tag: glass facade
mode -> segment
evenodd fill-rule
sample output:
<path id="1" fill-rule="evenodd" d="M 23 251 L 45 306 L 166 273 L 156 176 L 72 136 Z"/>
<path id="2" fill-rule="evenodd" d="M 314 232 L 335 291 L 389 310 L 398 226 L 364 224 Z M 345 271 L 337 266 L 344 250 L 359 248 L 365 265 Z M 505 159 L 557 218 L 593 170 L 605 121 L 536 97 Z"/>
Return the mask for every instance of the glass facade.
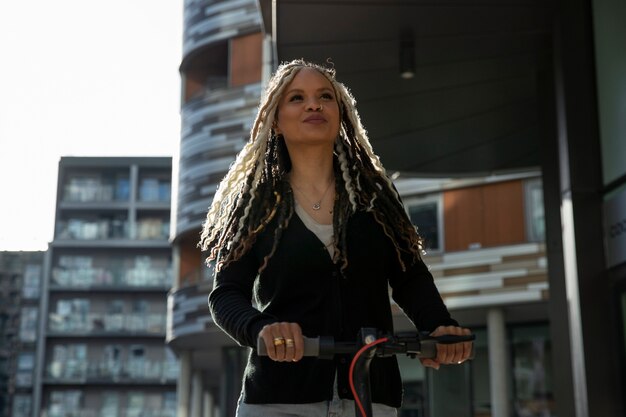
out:
<path id="1" fill-rule="evenodd" d="M 525 182 L 525 197 L 526 236 L 528 241 L 535 242 L 541 242 L 545 241 L 545 218 L 543 198 L 543 187 L 541 179 L 533 179 Z"/>
<path id="2" fill-rule="evenodd" d="M 511 328 L 511 336 L 513 384 L 513 405 L 516 416 L 524 417 L 528 416 L 545 417 L 555 416 L 552 378 L 551 349 L 551 341 L 549 335 L 549 329 L 547 325 L 537 325 L 535 326 L 516 326 Z"/>
<path id="3" fill-rule="evenodd" d="M 431 251 L 439 251 L 443 249 L 442 244 L 442 222 L 440 210 L 440 201 L 439 197 L 424 198 L 407 200 L 406 205 L 411 222 L 417 227 L 419 235 L 424 239 L 424 249 Z"/>

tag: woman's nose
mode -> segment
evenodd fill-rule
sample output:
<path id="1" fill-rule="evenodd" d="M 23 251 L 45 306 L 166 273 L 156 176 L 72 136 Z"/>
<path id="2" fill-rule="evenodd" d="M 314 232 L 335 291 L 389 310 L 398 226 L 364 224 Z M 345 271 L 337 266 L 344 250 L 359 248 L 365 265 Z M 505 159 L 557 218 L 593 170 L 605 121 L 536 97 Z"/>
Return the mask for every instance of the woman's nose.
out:
<path id="1" fill-rule="evenodd" d="M 322 109 L 322 105 L 319 100 L 318 101 L 315 97 L 314 99 L 308 100 L 306 110 L 309 111 L 321 111 Z"/>

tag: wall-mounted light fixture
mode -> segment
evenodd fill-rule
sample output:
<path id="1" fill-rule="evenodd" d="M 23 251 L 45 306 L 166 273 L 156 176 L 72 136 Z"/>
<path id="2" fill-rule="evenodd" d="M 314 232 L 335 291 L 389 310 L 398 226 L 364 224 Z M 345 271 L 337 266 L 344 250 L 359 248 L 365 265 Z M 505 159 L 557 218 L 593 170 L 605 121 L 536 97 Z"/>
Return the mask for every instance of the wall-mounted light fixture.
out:
<path id="1" fill-rule="evenodd" d="M 400 37 L 399 62 L 400 76 L 404 79 L 410 79 L 414 77 L 416 68 L 415 57 L 415 41 L 412 29 L 404 29 L 401 33 Z"/>

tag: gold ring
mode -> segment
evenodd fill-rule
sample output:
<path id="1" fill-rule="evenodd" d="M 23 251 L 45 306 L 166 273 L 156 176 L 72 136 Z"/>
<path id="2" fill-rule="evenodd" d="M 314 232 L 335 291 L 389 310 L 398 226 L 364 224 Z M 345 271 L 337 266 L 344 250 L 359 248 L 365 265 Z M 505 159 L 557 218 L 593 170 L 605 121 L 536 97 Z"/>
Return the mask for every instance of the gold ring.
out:
<path id="1" fill-rule="evenodd" d="M 285 344 L 285 339 L 281 337 L 276 337 L 278 338 L 274 338 L 273 341 L 274 346 L 280 346 Z"/>
<path id="2" fill-rule="evenodd" d="M 287 339 L 285 340 L 286 346 L 287 347 L 294 347 L 295 345 L 294 340 L 292 339 Z"/>

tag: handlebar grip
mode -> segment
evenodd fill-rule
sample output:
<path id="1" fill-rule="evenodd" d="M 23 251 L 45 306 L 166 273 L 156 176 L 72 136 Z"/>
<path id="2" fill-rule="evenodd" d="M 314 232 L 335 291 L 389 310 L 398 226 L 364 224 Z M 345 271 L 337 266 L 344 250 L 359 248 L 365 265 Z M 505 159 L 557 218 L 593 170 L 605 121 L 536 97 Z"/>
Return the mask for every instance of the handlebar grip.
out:
<path id="1" fill-rule="evenodd" d="M 416 355 L 416 357 L 423 358 L 433 358 L 437 356 L 437 344 L 436 340 L 425 340 L 420 343 L 420 353 Z"/>
<path id="2" fill-rule="evenodd" d="M 320 337 L 313 338 L 303 337 L 304 343 L 304 356 L 313 356 L 315 357 L 320 356 Z M 266 346 L 263 339 L 260 336 L 257 341 L 257 352 L 258 356 L 268 356 Z"/>

